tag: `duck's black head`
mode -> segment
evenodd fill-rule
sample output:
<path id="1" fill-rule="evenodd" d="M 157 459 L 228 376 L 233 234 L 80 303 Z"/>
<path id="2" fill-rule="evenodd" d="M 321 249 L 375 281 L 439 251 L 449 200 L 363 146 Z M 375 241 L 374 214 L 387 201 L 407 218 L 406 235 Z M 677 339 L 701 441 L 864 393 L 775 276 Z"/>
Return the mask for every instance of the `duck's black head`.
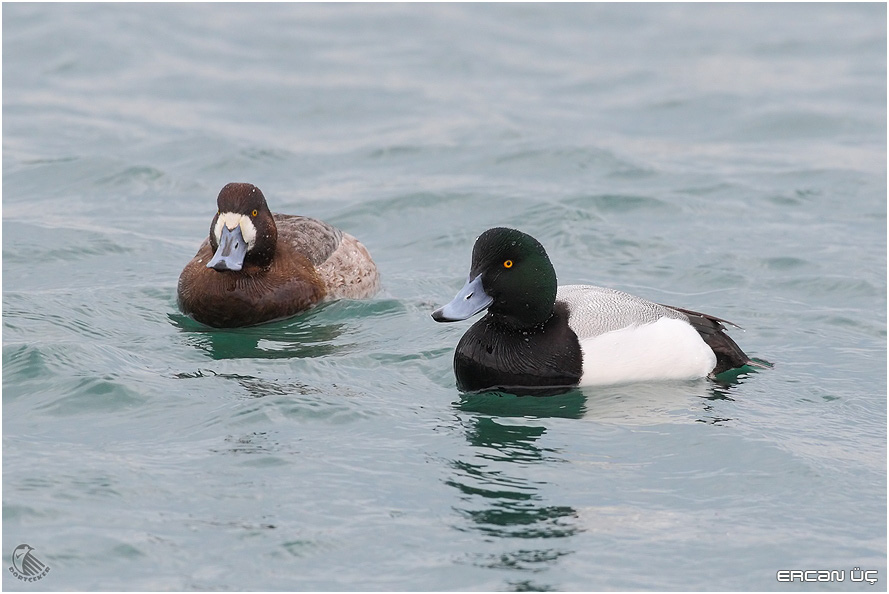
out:
<path id="1" fill-rule="evenodd" d="M 452 301 L 432 314 L 436 321 L 445 322 L 465 319 L 486 308 L 502 322 L 519 327 L 534 326 L 546 322 L 552 314 L 557 290 L 557 280 L 554 268 L 542 245 L 530 235 L 514 229 L 504 228 L 492 228 L 480 235 L 474 245 L 468 282 Z"/>
<path id="2" fill-rule="evenodd" d="M 274 256 L 277 239 L 277 231 L 276 226 L 263 194 L 256 186 L 246 183 L 230 183 L 222 188 L 217 199 L 218 211 L 211 224 L 209 240 L 214 255 L 206 266 L 221 271 L 229 270 L 236 271 L 240 270 L 248 263 L 263 267 L 269 266 Z"/>

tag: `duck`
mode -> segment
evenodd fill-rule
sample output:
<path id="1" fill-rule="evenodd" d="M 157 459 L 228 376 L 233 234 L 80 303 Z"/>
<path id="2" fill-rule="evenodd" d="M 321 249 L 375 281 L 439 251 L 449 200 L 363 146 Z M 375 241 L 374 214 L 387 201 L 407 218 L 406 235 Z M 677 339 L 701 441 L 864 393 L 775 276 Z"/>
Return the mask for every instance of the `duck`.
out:
<path id="1" fill-rule="evenodd" d="M 381 286 L 378 270 L 367 248 L 353 236 L 323 221 L 305 216 L 272 213 L 261 190 L 251 183 L 229 183 L 222 188 L 217 197 L 217 211 L 210 225 L 209 233 L 190 262 L 182 269 L 177 288 L 177 302 L 182 312 L 205 325 L 220 328 L 250 326 L 294 316 L 322 302 L 340 298 L 365 299 L 375 295 Z"/>
<path id="2" fill-rule="evenodd" d="M 563 392 L 579 386 L 596 386 L 664 380 L 688 380 L 716 376 L 730 370 L 763 366 L 751 360 L 727 334 L 725 325 L 736 325 L 723 319 L 686 309 L 658 304 L 619 290 L 589 285 L 558 285 L 556 273 L 543 245 L 530 235 L 515 229 L 499 227 L 486 230 L 475 241 L 467 283 L 450 302 L 432 312 L 432 318 L 438 322 L 453 322 L 467 319 L 484 310 L 488 312 L 470 327 L 456 346 L 453 363 L 458 390 L 465 392 L 505 391 L 517 394 Z"/>

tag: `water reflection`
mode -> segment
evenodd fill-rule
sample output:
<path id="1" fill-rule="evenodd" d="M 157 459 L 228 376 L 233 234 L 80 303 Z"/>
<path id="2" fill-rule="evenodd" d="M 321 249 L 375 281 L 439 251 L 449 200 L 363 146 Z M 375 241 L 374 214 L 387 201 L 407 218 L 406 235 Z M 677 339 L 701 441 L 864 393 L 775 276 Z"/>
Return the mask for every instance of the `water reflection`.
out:
<path id="1" fill-rule="evenodd" d="M 445 483 L 458 491 L 456 530 L 481 534 L 492 550 L 472 552 L 467 561 L 480 567 L 526 571 L 536 579 L 507 582 L 506 588 L 518 591 L 558 589 L 540 578 L 575 551 L 575 537 L 587 530 L 577 509 L 545 480 L 547 467 L 566 462 L 558 449 L 546 446 L 544 437 L 553 425 L 548 419 L 569 419 L 594 418 L 601 421 L 632 425 L 647 424 L 666 425 L 691 422 L 724 423 L 731 420 L 726 413 L 734 391 L 745 380 L 743 375 L 728 380 L 657 383 L 578 389 L 560 395 L 546 397 L 520 396 L 499 392 L 463 394 L 455 403 L 470 453 L 450 462 L 450 475 Z"/>
<path id="2" fill-rule="evenodd" d="M 631 425 L 650 425 L 695 422 L 714 424 L 726 423 L 733 420 L 732 407 L 725 404 L 733 402 L 733 393 L 743 381 L 719 382 L 703 379 L 685 382 L 667 382 L 647 384 L 634 384 L 604 388 L 583 388 L 586 399 L 586 417 L 602 421 Z"/>
<path id="3" fill-rule="evenodd" d="M 246 399 L 258 399 L 273 396 L 289 397 L 302 396 L 309 396 L 314 397 L 322 393 L 320 389 L 295 380 L 283 382 L 267 377 L 257 377 L 232 373 L 218 373 L 212 370 L 199 369 L 194 372 L 184 372 L 175 374 L 174 378 L 188 380 L 213 377 L 232 381 L 238 384 L 243 390 L 231 392 L 241 397 L 242 392 Z"/>
<path id="4" fill-rule="evenodd" d="M 284 320 L 243 328 L 219 329 L 206 326 L 179 312 L 167 314 L 171 324 L 180 330 L 180 334 L 187 344 L 205 352 L 215 360 L 243 358 L 277 359 L 282 358 L 305 358 L 346 353 L 357 347 L 358 342 L 342 343 L 342 337 L 360 326 L 360 320 L 367 318 L 382 320 L 403 315 L 407 308 L 399 301 L 391 299 L 357 300 L 342 299 L 321 304 L 302 314 Z"/>
<path id="5" fill-rule="evenodd" d="M 460 400 L 457 405 L 460 410 L 467 412 L 473 412 L 507 417 L 570 418 L 578 419 L 583 417 L 586 412 L 586 395 L 579 390 L 573 390 L 569 392 L 553 396 L 517 396 L 512 394 L 500 392 L 485 392 L 466 394 L 462 394 Z"/>
<path id="6" fill-rule="evenodd" d="M 244 328 L 224 329 L 214 329 L 200 324 L 188 317 L 180 314 L 168 314 L 172 324 L 182 330 L 184 339 L 187 344 L 205 352 L 215 360 L 242 358 L 260 358 L 265 359 L 317 357 L 347 351 L 350 345 L 336 345 L 332 343 L 346 331 L 345 323 L 321 323 L 313 317 L 301 316 L 283 321 Z"/>
<path id="7" fill-rule="evenodd" d="M 726 415 L 728 408 L 719 404 L 733 401 L 733 392 L 746 381 L 747 374 L 725 378 L 688 381 L 629 384 L 615 386 L 579 388 L 557 396 L 519 396 L 502 392 L 487 392 L 463 394 L 455 405 L 460 411 L 503 417 L 560 418 L 579 419 L 585 417 L 631 424 L 655 424 L 680 422 L 685 418 L 696 422 L 711 423 L 725 423 L 733 419 Z"/>
<path id="8" fill-rule="evenodd" d="M 528 580 L 524 580 L 520 581 L 512 581 L 508 582 L 509 587 L 508 591 L 519 592 L 535 592 L 560 591 L 556 588 L 551 586 L 540 585 Z"/>
<path id="9" fill-rule="evenodd" d="M 460 504 L 454 508 L 462 520 L 455 526 L 458 530 L 479 532 L 498 549 L 492 553 L 476 553 L 469 562 L 482 567 L 526 571 L 538 573 L 553 567 L 561 558 L 574 552 L 566 539 L 580 532 L 578 513 L 573 507 L 550 502 L 544 493 L 547 483 L 534 478 L 529 469 L 538 464 L 561 461 L 558 450 L 541 446 L 539 441 L 548 429 L 541 423 L 528 418 L 552 416 L 578 418 L 584 415 L 584 395 L 574 393 L 546 398 L 522 397 L 497 393 L 464 395 L 456 405 L 462 411 L 471 413 L 465 420 L 465 436 L 474 453 L 468 458 L 451 461 L 452 475 L 445 483 L 458 490 Z M 553 587 L 543 584 L 522 581 L 508 584 L 515 590 L 547 590 Z M 489 416 L 502 412 L 502 416 Z"/>

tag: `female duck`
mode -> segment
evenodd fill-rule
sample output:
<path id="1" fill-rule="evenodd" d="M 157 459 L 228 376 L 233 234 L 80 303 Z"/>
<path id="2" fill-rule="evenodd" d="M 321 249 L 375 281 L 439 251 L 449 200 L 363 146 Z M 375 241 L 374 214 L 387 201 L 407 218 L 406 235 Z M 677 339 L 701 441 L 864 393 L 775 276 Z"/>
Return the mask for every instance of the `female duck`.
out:
<path id="1" fill-rule="evenodd" d="M 209 236 L 181 273 L 178 284 L 178 302 L 182 311 L 202 323 L 216 327 L 236 327 L 257 324 L 295 315 L 322 301 L 339 298 L 368 298 L 379 290 L 379 278 L 376 266 L 366 248 L 354 237 L 322 221 L 306 217 L 271 213 L 262 192 L 252 184 L 230 183 L 221 190 L 217 199 L 218 211 L 211 224 Z"/>
<path id="2" fill-rule="evenodd" d="M 522 393 L 544 392 L 584 385 L 603 385 L 639 381 L 701 378 L 754 363 L 724 331 L 725 320 L 692 311 L 660 305 L 617 290 L 585 285 L 557 286 L 556 273 L 542 245 L 532 237 L 514 229 L 496 228 L 483 232 L 474 245 L 469 280 L 452 301 L 431 314 L 439 322 L 463 320 L 486 308 L 489 312 L 466 332 L 456 347 L 454 366 L 458 389 L 465 391 L 500 389 Z"/>

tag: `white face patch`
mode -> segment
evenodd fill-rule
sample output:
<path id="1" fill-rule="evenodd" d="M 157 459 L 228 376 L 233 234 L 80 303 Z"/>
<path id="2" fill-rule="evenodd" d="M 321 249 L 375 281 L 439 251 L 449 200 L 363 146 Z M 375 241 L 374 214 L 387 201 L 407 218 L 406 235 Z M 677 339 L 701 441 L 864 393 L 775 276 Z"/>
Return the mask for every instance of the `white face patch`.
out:
<path id="1" fill-rule="evenodd" d="M 248 246 L 248 252 L 254 248 L 256 237 L 256 229 L 249 217 L 246 215 L 230 212 L 220 213 L 214 228 L 214 233 L 217 243 L 220 241 L 223 224 L 230 230 L 234 230 L 236 227 L 240 227 L 241 234 Z"/>

